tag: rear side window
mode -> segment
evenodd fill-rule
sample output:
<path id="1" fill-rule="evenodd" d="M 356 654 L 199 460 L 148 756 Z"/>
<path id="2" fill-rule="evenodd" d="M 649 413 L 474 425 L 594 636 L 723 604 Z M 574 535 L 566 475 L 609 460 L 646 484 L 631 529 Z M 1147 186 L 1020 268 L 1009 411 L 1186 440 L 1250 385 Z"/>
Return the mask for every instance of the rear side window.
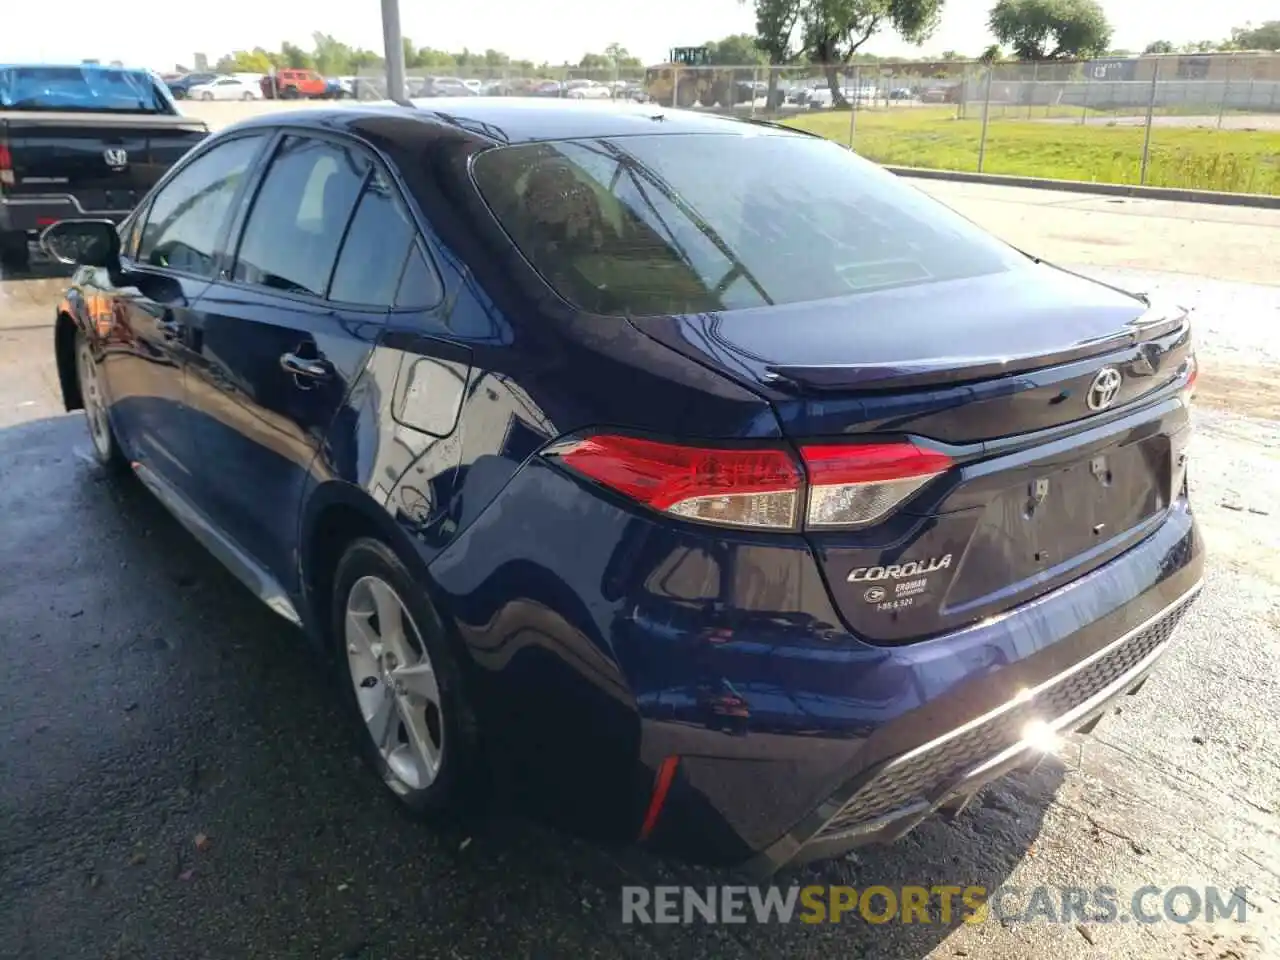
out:
<path id="1" fill-rule="evenodd" d="M 254 136 L 229 140 L 211 148 L 182 168 L 154 196 L 142 233 L 137 255 L 141 262 L 154 266 L 173 269 L 203 277 L 213 278 L 217 247 L 233 201 L 262 144 L 262 138 Z"/>
<path id="2" fill-rule="evenodd" d="M 415 229 L 396 197 L 393 188 L 381 172 L 375 171 L 366 183 L 335 268 L 329 298 L 336 301 L 389 307 L 393 304 L 397 287 Z"/>
<path id="3" fill-rule="evenodd" d="M 508 146 L 482 153 L 472 166 L 477 187 L 520 250 L 559 294 L 580 309 L 615 316 L 722 311 L 834 298 L 861 292 L 975 276 L 1010 269 L 1018 255 L 944 207 L 874 165 L 829 142 L 797 135 L 744 135 L 660 135 Z"/>
<path id="4" fill-rule="evenodd" d="M 345 229 L 358 199 L 370 164 L 363 156 L 343 146 L 328 141 L 289 136 L 283 140 L 265 176 L 246 223 L 233 275 L 235 280 L 290 292 L 324 296 Z"/>

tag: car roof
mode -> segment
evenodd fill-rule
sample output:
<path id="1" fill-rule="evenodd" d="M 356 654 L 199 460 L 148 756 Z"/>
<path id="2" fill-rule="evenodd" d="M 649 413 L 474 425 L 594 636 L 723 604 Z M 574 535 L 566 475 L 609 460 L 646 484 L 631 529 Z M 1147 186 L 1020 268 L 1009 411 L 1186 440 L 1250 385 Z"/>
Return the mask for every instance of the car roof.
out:
<path id="1" fill-rule="evenodd" d="M 110 64 L 42 62 L 22 62 L 12 63 L 0 62 L 0 71 L 14 69 L 30 70 L 34 69 L 79 70 L 90 72 L 120 72 L 144 75 L 151 75 L 152 71 L 145 67 L 129 66 L 114 66 Z"/>
<path id="2" fill-rule="evenodd" d="M 548 99 L 489 97 L 419 99 L 403 105 L 385 104 L 363 104 L 325 109 L 297 110 L 263 115 L 236 123 L 234 129 L 286 126 L 344 130 L 358 135 L 366 121 L 392 116 L 467 133 L 496 144 L 636 135 L 709 133 L 722 134 L 767 134 L 808 136 L 807 132 L 760 122 L 686 110 L 675 110 L 650 104 Z"/>

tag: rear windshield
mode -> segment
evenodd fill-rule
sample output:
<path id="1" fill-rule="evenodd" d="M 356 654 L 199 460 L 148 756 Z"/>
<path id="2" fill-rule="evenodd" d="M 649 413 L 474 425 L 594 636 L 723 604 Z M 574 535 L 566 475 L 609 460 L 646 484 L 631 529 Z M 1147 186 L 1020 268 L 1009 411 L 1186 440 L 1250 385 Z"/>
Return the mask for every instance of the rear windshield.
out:
<path id="1" fill-rule="evenodd" d="M 473 164 L 473 176 L 482 195 L 523 254 L 563 298 L 583 310 L 605 315 L 636 316 L 732 310 L 834 298 L 866 291 L 972 277 L 1011 269 L 1020 256 L 937 202 L 840 146 L 815 138 L 769 133 L 757 135 L 650 135 L 505 146 L 485 152 Z"/>
<path id="2" fill-rule="evenodd" d="M 172 107 L 146 72 L 97 67 L 72 67 L 18 66 L 0 68 L 0 109 L 27 110 L 144 113 L 174 113 Z"/>

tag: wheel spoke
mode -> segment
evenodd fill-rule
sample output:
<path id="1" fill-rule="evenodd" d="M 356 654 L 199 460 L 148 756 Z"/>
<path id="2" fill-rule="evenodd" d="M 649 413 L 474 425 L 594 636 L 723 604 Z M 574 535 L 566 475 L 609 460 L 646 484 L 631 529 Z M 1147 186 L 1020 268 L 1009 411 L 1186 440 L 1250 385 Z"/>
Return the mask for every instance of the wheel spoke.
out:
<path id="1" fill-rule="evenodd" d="M 374 633 L 370 620 L 370 615 L 349 608 L 346 615 L 346 636 L 348 643 L 349 653 L 358 653 L 371 657 L 375 657 L 374 644 L 378 642 L 378 636 Z M 357 646 L 357 650 L 350 650 L 352 644 Z"/>
<path id="2" fill-rule="evenodd" d="M 405 643 L 404 618 L 400 602 L 390 587 L 380 580 L 370 580 L 369 585 L 369 592 L 374 602 L 378 620 L 378 637 L 384 645 L 394 650 L 403 657 Z"/>
<path id="3" fill-rule="evenodd" d="M 422 712 L 418 709 L 416 718 L 406 718 L 404 724 L 409 744 L 409 752 L 414 765 L 419 774 L 419 789 L 434 781 L 440 766 L 440 751 L 432 741 L 423 721 Z"/>
<path id="4" fill-rule="evenodd" d="M 396 698 L 390 688 L 383 687 L 379 692 L 380 695 L 372 713 L 366 720 L 371 734 L 380 751 L 386 754 L 398 746 L 398 735 L 401 718 Z"/>
<path id="5" fill-rule="evenodd" d="M 402 688 L 405 694 L 418 701 L 440 705 L 440 695 L 436 675 L 430 662 L 425 659 L 415 664 L 394 670 L 392 676 Z"/>

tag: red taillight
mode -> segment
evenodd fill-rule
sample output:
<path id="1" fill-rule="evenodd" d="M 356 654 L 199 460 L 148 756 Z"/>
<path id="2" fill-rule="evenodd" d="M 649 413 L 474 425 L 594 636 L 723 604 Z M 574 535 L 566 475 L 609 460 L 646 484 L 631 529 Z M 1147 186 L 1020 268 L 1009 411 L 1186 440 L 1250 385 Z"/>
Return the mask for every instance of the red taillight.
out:
<path id="1" fill-rule="evenodd" d="M 671 444 L 614 435 L 599 435 L 576 442 L 556 453 L 560 462 L 579 473 L 656 510 L 699 521 L 737 526 L 795 529 L 800 525 L 800 507 L 806 492 L 804 474 L 789 453 L 780 449 L 736 449 Z M 856 527 L 874 523 L 952 464 L 950 458 L 905 442 L 803 446 L 800 451 L 808 477 L 808 508 L 804 525 L 811 528 Z"/>
<path id="2" fill-rule="evenodd" d="M 582 440 L 559 455 L 562 463 L 618 492 L 658 510 L 708 522 L 761 527 L 794 528 L 803 480 L 793 460 L 785 451 L 698 447 L 663 443 L 614 435 L 601 435 Z"/>
<path id="3" fill-rule="evenodd" d="M 1187 360 L 1187 381 L 1184 390 L 1188 400 L 1193 396 L 1196 382 L 1198 378 L 1198 361 L 1193 353 Z"/>
<path id="4" fill-rule="evenodd" d="M 12 165 L 12 156 L 9 148 L 6 144 L 0 143 L 0 185 L 6 185 L 10 186 L 14 185 L 15 181 Z"/>

